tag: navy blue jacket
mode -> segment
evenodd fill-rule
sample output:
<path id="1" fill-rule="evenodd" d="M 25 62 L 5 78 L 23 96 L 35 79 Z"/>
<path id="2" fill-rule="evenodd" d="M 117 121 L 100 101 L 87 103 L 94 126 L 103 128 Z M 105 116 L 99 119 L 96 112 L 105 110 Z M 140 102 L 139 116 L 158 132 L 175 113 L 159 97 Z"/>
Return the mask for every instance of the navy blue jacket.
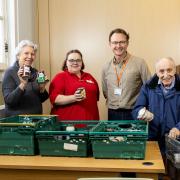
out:
<path id="1" fill-rule="evenodd" d="M 155 74 L 147 83 L 142 86 L 139 96 L 136 102 L 132 113 L 134 118 L 137 119 L 137 117 L 138 113 L 141 108 L 145 107 L 151 112 L 154 114 L 154 118 L 149 124 L 149 140 L 154 140 L 159 141 L 160 145 L 160 149 L 161 147 L 163 150 L 164 143 L 164 135 L 170 131 L 173 127 L 180 129 L 180 77 L 176 75 L 175 76 L 175 84 L 174 89 L 170 90 L 165 96 L 159 84 L 158 83 L 159 78 Z"/>

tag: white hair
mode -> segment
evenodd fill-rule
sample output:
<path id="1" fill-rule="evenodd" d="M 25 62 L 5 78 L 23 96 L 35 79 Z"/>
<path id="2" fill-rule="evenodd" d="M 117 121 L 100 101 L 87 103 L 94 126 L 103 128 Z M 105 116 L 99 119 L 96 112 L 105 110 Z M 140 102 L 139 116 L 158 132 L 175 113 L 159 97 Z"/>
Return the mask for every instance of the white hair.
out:
<path id="1" fill-rule="evenodd" d="M 161 62 L 163 60 L 168 60 L 169 61 L 173 64 L 173 68 L 176 69 L 176 67 L 174 59 L 171 57 L 163 57 L 165 58 L 158 59 L 155 64 L 155 70 L 157 70 L 157 67 L 160 61 Z"/>
<path id="2" fill-rule="evenodd" d="M 28 40 L 23 40 L 21 41 L 20 41 L 15 50 L 15 53 L 16 57 L 22 52 L 23 48 L 23 47 L 28 46 L 33 48 L 36 54 L 37 50 L 37 44 L 34 44 L 32 41 Z"/>

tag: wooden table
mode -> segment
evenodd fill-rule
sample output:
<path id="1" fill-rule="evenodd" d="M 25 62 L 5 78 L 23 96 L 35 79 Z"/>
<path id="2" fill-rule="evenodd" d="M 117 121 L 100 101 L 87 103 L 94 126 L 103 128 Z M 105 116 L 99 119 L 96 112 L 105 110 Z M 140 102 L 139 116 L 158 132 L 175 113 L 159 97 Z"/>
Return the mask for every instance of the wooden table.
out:
<path id="1" fill-rule="evenodd" d="M 159 148 L 157 142 L 147 142 L 146 155 L 145 160 L 134 160 L 112 159 L 103 159 L 85 158 L 63 157 L 52 157 L 30 156 L 8 156 L 0 155 L 0 179 L 3 180 L 76 180 L 81 177 L 119 177 L 120 172 L 136 172 L 137 177 L 144 177 L 153 179 L 158 180 L 158 173 L 165 173 L 165 170 L 162 158 L 160 154 Z M 154 165 L 143 165 L 142 162 L 152 162 Z"/>

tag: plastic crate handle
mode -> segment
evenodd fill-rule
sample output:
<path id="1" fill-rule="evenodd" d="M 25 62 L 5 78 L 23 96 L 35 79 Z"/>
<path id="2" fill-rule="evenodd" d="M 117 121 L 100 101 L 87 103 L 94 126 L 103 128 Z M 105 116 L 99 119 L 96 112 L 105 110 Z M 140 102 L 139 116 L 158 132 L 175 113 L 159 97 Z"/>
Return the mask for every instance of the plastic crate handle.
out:
<path id="1" fill-rule="evenodd" d="M 18 133 L 23 134 L 32 134 L 36 131 L 32 128 L 28 127 L 27 128 L 25 127 L 18 127 L 17 130 Z"/>

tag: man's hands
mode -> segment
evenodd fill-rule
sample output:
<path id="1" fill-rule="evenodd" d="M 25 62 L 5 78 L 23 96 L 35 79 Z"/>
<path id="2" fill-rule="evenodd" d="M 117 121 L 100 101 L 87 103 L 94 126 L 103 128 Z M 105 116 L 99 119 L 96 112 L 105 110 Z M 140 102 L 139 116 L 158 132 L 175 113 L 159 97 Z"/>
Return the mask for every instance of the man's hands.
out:
<path id="1" fill-rule="evenodd" d="M 153 120 L 154 116 L 154 114 L 149 111 L 144 107 L 145 108 L 140 109 L 138 113 L 138 117 L 137 118 L 141 120 L 148 121 L 146 122 Z"/>
<path id="2" fill-rule="evenodd" d="M 174 139 L 176 139 L 179 135 L 180 137 L 180 130 L 174 127 L 175 128 L 173 128 L 169 131 L 169 135 L 168 136 Z"/>
<path id="3" fill-rule="evenodd" d="M 149 111 L 144 107 L 145 108 L 140 109 L 138 113 L 138 117 L 137 118 L 141 120 L 148 121 L 149 121 L 153 120 L 154 116 L 154 114 Z M 168 136 L 174 139 L 175 139 L 180 136 L 180 130 L 174 127 L 175 128 L 173 128 L 169 131 L 169 135 Z"/>

